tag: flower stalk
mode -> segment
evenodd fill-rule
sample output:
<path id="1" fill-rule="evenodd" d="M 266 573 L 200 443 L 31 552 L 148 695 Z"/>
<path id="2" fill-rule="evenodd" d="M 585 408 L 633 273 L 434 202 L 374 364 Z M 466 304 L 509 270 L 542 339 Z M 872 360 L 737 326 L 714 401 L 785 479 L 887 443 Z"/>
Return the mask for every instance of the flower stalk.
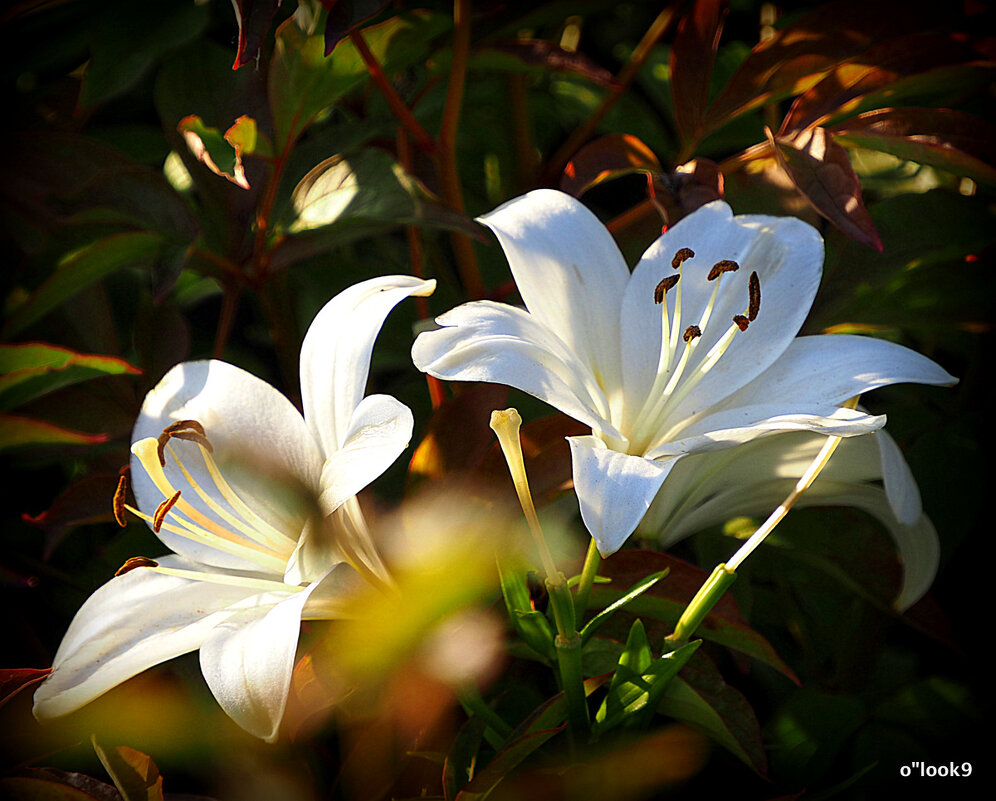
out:
<path id="1" fill-rule="evenodd" d="M 516 408 L 492 411 L 490 426 L 497 435 L 528 525 L 538 548 L 546 577 L 545 581 L 557 631 L 555 646 L 562 689 L 567 700 L 570 729 L 574 737 L 586 734 L 590 727 L 589 711 L 586 703 L 581 665 L 581 637 L 577 630 L 574 600 L 564 575 L 556 566 L 542 531 L 529 488 L 522 452 L 519 432 L 522 420 Z"/>

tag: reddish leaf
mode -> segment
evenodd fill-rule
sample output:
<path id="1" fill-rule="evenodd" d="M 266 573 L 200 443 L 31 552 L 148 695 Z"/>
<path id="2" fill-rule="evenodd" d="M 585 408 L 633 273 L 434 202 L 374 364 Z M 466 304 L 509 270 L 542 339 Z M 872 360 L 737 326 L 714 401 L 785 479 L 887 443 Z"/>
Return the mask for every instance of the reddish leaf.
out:
<path id="1" fill-rule="evenodd" d="M 72 526 L 111 520 L 113 516 L 112 511 L 112 499 L 120 476 L 116 473 L 96 473 L 85 477 L 71 484 L 58 495 L 50 508 L 34 516 L 26 513 L 22 514 L 22 520 L 46 532 L 46 550 L 51 550 L 65 531 Z"/>
<path id="2" fill-rule="evenodd" d="M 797 98 L 782 124 L 778 135 L 786 135 L 824 122 L 835 114 L 845 113 L 859 102 L 862 97 L 882 89 L 907 76 L 923 72 L 941 66 L 971 62 L 979 58 L 980 54 L 966 35 L 926 33 L 894 39 L 873 47 L 865 53 L 836 66 L 818 83 Z"/>
<path id="3" fill-rule="evenodd" d="M 0 669 L 0 706 L 2 706 L 21 691 L 41 682 L 45 677 L 51 673 L 52 668 L 40 669 L 23 668 L 19 669 Z"/>
<path id="4" fill-rule="evenodd" d="M 651 184 L 653 202 L 663 214 L 669 225 L 673 225 L 683 217 L 709 202 L 723 198 L 725 181 L 718 164 L 708 159 L 699 158 L 678 166 L 670 176 L 662 176 L 660 180 Z"/>
<path id="5" fill-rule="evenodd" d="M 873 222 L 862 201 L 860 183 L 852 168 L 846 151 L 834 141 L 831 134 L 825 129 L 817 127 L 799 133 L 793 138 L 775 138 L 767 127 L 766 134 L 780 164 L 795 185 L 818 212 L 851 238 L 882 252 L 883 247 Z"/>
<path id="6" fill-rule="evenodd" d="M 703 133 L 703 120 L 708 103 L 710 81 L 716 52 L 728 3 L 724 0 L 696 0 L 693 8 L 680 22 L 670 55 L 671 88 L 673 99 L 675 121 L 686 152 L 700 139 Z"/>
<path id="7" fill-rule="evenodd" d="M 930 164 L 983 183 L 996 184 L 996 125 L 987 120 L 959 111 L 944 109 L 897 108 L 872 111 L 847 121 L 832 129 L 835 140 L 842 144 L 862 147 L 889 153 L 898 157 L 923 164 Z"/>
<path id="8" fill-rule="evenodd" d="M 581 52 L 566 50 L 558 44 L 550 41 L 529 39 L 497 42 L 488 44 L 486 49 L 512 56 L 529 65 L 541 66 L 547 70 L 569 72 L 580 75 L 598 85 L 610 89 L 618 87 L 618 83 L 612 73 Z"/>
<path id="9" fill-rule="evenodd" d="M 665 553 L 647 550 L 627 549 L 617 552 L 603 561 L 599 574 L 612 580 L 610 584 L 596 584 L 591 591 L 591 603 L 593 607 L 603 608 L 621 596 L 638 581 L 649 574 L 666 568 L 670 571 L 666 577 L 645 593 L 628 604 L 627 611 L 635 615 L 663 622 L 668 631 L 659 631 L 660 637 L 670 633 L 685 607 L 709 575 L 704 571 L 682 560 Z M 771 666 L 792 680 L 798 682 L 793 672 L 778 655 L 766 639 L 747 625 L 731 595 L 726 594 L 720 600 L 700 627 L 697 636 L 748 655 Z"/>
<path id="10" fill-rule="evenodd" d="M 864 52 L 875 43 L 911 32 L 934 16 L 932 6 L 924 2 L 893 1 L 840 0 L 832 3 L 821 5 L 798 21 L 775 33 L 773 37 L 757 45 L 707 111 L 703 125 L 706 132 L 717 128 L 734 117 L 785 97 L 801 93 L 818 83 L 825 73 L 844 61 Z"/>
<path id="11" fill-rule="evenodd" d="M 761 775 L 767 775 L 767 758 L 757 717 L 747 700 L 738 690 L 726 683 L 712 661 L 700 651 L 695 654 L 679 675 L 670 682 L 658 707 L 659 711 L 676 719 L 688 723 L 709 735 Z"/>
<path id="12" fill-rule="evenodd" d="M 566 165 L 560 183 L 560 190 L 578 197 L 593 186 L 610 179 L 636 172 L 655 174 L 662 170 L 660 162 L 650 148 L 635 136 L 624 134 L 608 134 L 583 146 Z"/>
<path id="13" fill-rule="evenodd" d="M 22 770 L 18 775 L 0 779 L 0 798 L 20 799 L 18 801 L 121 801 L 120 793 L 112 786 L 81 773 L 59 771 L 51 768 Z"/>
<path id="14" fill-rule="evenodd" d="M 255 58 L 271 26 L 281 0 L 234 0 L 233 5 L 239 27 L 239 37 L 238 48 L 233 68 L 237 70 Z"/>

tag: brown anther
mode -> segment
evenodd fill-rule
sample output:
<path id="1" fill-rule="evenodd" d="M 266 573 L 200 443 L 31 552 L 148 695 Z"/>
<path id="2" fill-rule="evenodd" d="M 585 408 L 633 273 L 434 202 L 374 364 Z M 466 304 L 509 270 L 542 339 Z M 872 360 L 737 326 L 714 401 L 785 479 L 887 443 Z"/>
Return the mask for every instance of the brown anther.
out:
<path id="1" fill-rule="evenodd" d="M 158 439 L 158 446 L 157 451 L 160 464 L 164 467 L 166 463 L 165 456 L 165 449 L 169 439 L 174 438 L 195 442 L 205 448 L 209 453 L 213 453 L 213 448 L 207 438 L 203 427 L 197 420 L 182 420 L 174 423 L 164 428 Z"/>
<path id="2" fill-rule="evenodd" d="M 748 329 L 749 323 L 749 318 L 739 314 L 732 318 L 733 322 L 737 325 L 740 331 L 744 331 Z"/>
<path id="3" fill-rule="evenodd" d="M 123 473 L 119 476 L 119 480 L 112 500 L 114 518 L 120 527 L 127 527 L 127 520 L 125 516 L 125 504 L 128 485 L 127 474 Z"/>
<path id="4" fill-rule="evenodd" d="M 684 261 L 694 257 L 694 251 L 686 247 L 678 250 L 672 260 L 671 264 L 674 269 L 678 269 Z"/>
<path id="5" fill-rule="evenodd" d="M 171 497 L 164 500 L 157 508 L 153 517 L 153 531 L 157 534 L 161 530 L 165 517 L 180 498 L 181 491 L 177 490 Z"/>
<path id="6" fill-rule="evenodd" d="M 677 284 L 680 278 L 680 275 L 672 275 L 666 277 L 659 282 L 654 291 L 654 300 L 655 304 L 660 304 L 663 302 L 665 294 Z"/>
<path id="7" fill-rule="evenodd" d="M 758 315 L 760 304 L 760 287 L 758 275 L 756 271 L 751 273 L 748 286 L 749 292 L 749 299 L 748 312 L 747 316 L 750 321 L 754 321 Z"/>
<path id="8" fill-rule="evenodd" d="M 697 325 L 692 325 L 687 328 L 683 334 L 683 338 L 684 342 L 688 343 L 693 339 L 701 336 L 701 330 Z"/>
<path id="9" fill-rule="evenodd" d="M 151 559 L 139 556 L 140 557 L 132 557 L 126 560 L 124 564 L 115 572 L 114 577 L 123 575 L 135 569 L 143 567 L 158 567 L 158 563 Z"/>
<path id="10" fill-rule="evenodd" d="M 730 260 L 722 260 L 713 265 L 706 279 L 710 281 L 717 279 L 722 273 L 735 271 L 739 269 L 739 265 L 737 262 Z"/>

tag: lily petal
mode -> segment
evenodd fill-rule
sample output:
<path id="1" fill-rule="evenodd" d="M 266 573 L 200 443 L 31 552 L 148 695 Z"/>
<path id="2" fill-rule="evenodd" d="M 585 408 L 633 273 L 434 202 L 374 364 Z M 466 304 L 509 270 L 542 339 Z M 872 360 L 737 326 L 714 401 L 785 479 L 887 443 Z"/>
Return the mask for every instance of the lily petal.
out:
<path id="1" fill-rule="evenodd" d="M 560 339 L 529 313 L 521 309 L 489 301 L 481 301 L 462 305 L 439 317 L 436 321 L 444 328 L 420 334 L 414 344 L 412 354 L 414 362 L 419 369 L 444 380 L 479 381 L 505 384 L 519 389 L 541 399 L 579 421 L 618 438 L 622 435 L 607 422 L 608 402 L 588 367 L 575 356 Z"/>
<path id="2" fill-rule="evenodd" d="M 315 317 L 304 339 L 301 352 L 301 384 L 304 415 L 309 427 L 326 457 L 335 452 L 346 441 L 354 411 L 364 396 L 374 342 L 389 312 L 405 297 L 430 295 L 435 287 L 435 280 L 423 280 L 408 276 L 387 276 L 364 281 L 344 290 L 327 303 Z"/>
<path id="3" fill-rule="evenodd" d="M 619 549 L 640 522 L 677 459 L 654 461 L 637 456 L 627 455 L 608 448 L 600 439 L 590 435 L 568 437 L 572 453 L 573 479 L 583 521 L 603 556 L 607 556 Z"/>
<path id="4" fill-rule="evenodd" d="M 228 362 L 212 361 L 185 362 L 172 368 L 146 397 L 133 431 L 133 442 L 158 437 L 166 426 L 180 420 L 195 419 L 203 426 L 218 461 L 244 465 L 246 469 L 225 472 L 225 477 L 241 498 L 263 498 L 270 494 L 249 478 L 264 472 L 281 480 L 265 479 L 271 490 L 274 483 L 316 488 L 323 460 L 304 420 L 289 400 L 269 384 Z M 179 535 L 164 528 L 157 535 L 172 550 L 205 564 L 234 569 L 253 570 L 257 564 Z M 194 444 L 175 440 L 169 444 L 184 457 L 184 465 L 196 483 L 218 503 L 228 506 Z M 253 504 L 253 510 L 292 540 L 296 540 L 303 524 L 302 510 L 293 504 Z M 133 454 L 130 479 L 140 510 L 151 516 L 165 497 Z M 173 459 L 167 456 L 166 475 L 173 487 L 180 490 L 183 498 L 222 528 L 231 529 L 196 493 Z M 266 471 L 251 470 L 253 460 L 266 465 Z"/>
<path id="5" fill-rule="evenodd" d="M 814 406 L 789 412 L 793 407 L 781 403 L 739 407 L 707 414 L 683 428 L 673 437 L 668 437 L 645 454 L 646 458 L 653 459 L 741 445 L 759 437 L 786 431 L 808 431 L 843 437 L 857 436 L 875 431 L 885 425 L 885 417 L 869 415 L 860 411 L 830 406 Z"/>
<path id="6" fill-rule="evenodd" d="M 603 224 L 584 206 L 571 196 L 554 190 L 539 189 L 508 202 L 478 219 L 494 231 L 504 251 L 521 296 L 530 314 L 565 343 L 591 371 L 603 388 L 620 386 L 619 361 L 619 300 L 629 279 L 629 271 L 615 242 Z"/>
<path id="7" fill-rule="evenodd" d="M 275 741 L 286 704 L 299 636 L 302 612 L 310 594 L 318 585 L 314 584 L 273 605 L 269 598 L 259 597 L 257 605 L 246 606 L 215 627 L 200 647 L 200 663 L 204 678 L 219 704 L 232 719 L 249 732 L 269 742 Z"/>
<path id="8" fill-rule="evenodd" d="M 323 515 L 330 514 L 365 487 L 392 465 L 409 444 L 414 424 L 411 410 L 395 398 L 385 395 L 372 395 L 364 398 L 355 409 L 342 446 L 327 459 L 322 470 L 320 504 Z"/>
<path id="9" fill-rule="evenodd" d="M 717 405 L 721 408 L 762 403 L 773 398 L 789 403 L 806 403 L 815 400 L 837 404 L 857 395 L 888 385 L 908 382 L 939 386 L 953 385 L 958 381 L 932 360 L 903 346 L 876 338 L 841 334 L 798 337 L 790 344 L 781 357 L 752 382 Z"/>
<path id="10" fill-rule="evenodd" d="M 41 721 L 73 712 L 126 680 L 153 666 L 198 648 L 216 627 L 234 614 L 231 606 L 259 594 L 259 589 L 196 581 L 138 568 L 113 579 L 95 591 L 76 614 L 55 656 L 53 673 L 39 686 L 34 698 L 34 714 Z M 184 558 L 170 555 L 156 560 L 161 566 L 203 572 L 202 566 Z"/>

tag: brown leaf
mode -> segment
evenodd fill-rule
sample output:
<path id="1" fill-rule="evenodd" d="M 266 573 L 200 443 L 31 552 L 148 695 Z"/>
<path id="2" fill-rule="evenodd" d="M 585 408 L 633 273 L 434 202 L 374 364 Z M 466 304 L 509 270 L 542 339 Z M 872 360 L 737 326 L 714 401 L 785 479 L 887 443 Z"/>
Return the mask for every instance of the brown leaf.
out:
<path id="1" fill-rule="evenodd" d="M 890 40 L 875 46 L 859 56 L 836 66 L 818 83 L 798 97 L 781 125 L 778 136 L 787 135 L 824 122 L 835 114 L 845 113 L 867 95 L 889 86 L 902 78 L 942 66 L 973 62 L 982 56 L 967 35 L 959 34 L 922 33 Z"/>
<path id="2" fill-rule="evenodd" d="M 714 130 L 734 117 L 785 97 L 801 93 L 818 83 L 826 73 L 842 62 L 864 52 L 876 42 L 910 33 L 935 16 L 933 7 L 924 1 L 886 0 L 871 3 L 867 0 L 841 0 L 819 6 L 796 22 L 779 31 L 771 38 L 757 45 L 707 111 L 704 122 L 704 131 Z"/>
<path id="3" fill-rule="evenodd" d="M 99 759 L 126 801 L 163 801 L 163 779 L 155 762 L 147 754 L 126 746 L 104 747 L 92 736 L 91 741 Z"/>
<path id="4" fill-rule="evenodd" d="M 578 198 L 590 188 L 604 181 L 634 172 L 659 173 L 662 169 L 659 161 L 651 149 L 635 136 L 624 134 L 610 134 L 601 137 L 583 146 L 566 165 L 560 183 L 560 189 Z"/>
<path id="5" fill-rule="evenodd" d="M 852 168 L 846 152 L 825 129 L 817 127 L 800 133 L 793 138 L 777 138 L 765 127 L 766 134 L 780 164 L 800 191 L 818 212 L 850 237 L 881 252 L 883 247 L 873 222 L 862 201 L 860 183 Z"/>
<path id="6" fill-rule="evenodd" d="M 716 53 L 728 4 L 725 0 L 697 0 L 690 12 L 683 17 L 679 25 L 670 55 L 671 87 L 676 124 L 686 153 L 703 135 L 703 120 L 708 103 L 710 81 Z"/>
<path id="7" fill-rule="evenodd" d="M 854 145 L 884 152 L 918 163 L 936 166 L 990 185 L 996 184 L 996 125 L 989 121 L 963 112 L 947 109 L 911 108 L 893 108 L 868 112 L 832 128 L 835 140 L 846 145 Z"/>

